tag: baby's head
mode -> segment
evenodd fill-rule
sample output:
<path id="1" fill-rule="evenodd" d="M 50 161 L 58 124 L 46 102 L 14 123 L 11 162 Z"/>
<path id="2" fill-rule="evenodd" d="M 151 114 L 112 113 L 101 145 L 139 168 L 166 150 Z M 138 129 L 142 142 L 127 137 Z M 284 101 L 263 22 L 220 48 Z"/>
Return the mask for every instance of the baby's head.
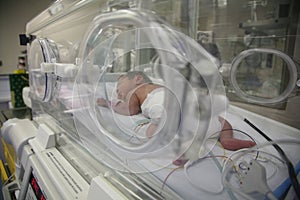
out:
<path id="1" fill-rule="evenodd" d="M 151 80 L 144 72 L 140 71 L 130 71 L 125 74 L 119 76 L 118 80 L 119 80 L 126 77 L 131 80 L 135 78 L 138 78 L 139 79 L 141 83 L 149 83 L 153 82 Z"/>
<path id="2" fill-rule="evenodd" d="M 152 82 L 149 77 L 142 72 L 140 71 L 130 71 L 123 75 L 122 75 L 118 78 L 117 89 L 118 98 L 124 100 L 129 92 L 136 88 L 137 87 L 142 84 L 148 83 L 152 83 Z"/>

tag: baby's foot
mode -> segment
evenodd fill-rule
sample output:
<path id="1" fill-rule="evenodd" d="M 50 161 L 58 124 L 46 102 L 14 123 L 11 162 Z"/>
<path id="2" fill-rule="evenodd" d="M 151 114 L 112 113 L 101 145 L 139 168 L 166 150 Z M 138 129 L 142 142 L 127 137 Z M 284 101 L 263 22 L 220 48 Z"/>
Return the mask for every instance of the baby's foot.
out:
<path id="1" fill-rule="evenodd" d="M 248 140 L 243 140 L 232 138 L 220 138 L 220 142 L 225 149 L 233 151 L 238 150 L 244 148 L 249 148 L 256 145 L 256 143 L 252 141 Z"/>
<path id="2" fill-rule="evenodd" d="M 173 164 L 177 166 L 182 166 L 189 160 L 183 157 L 185 156 L 183 155 L 181 156 L 177 159 L 178 160 L 173 161 Z"/>

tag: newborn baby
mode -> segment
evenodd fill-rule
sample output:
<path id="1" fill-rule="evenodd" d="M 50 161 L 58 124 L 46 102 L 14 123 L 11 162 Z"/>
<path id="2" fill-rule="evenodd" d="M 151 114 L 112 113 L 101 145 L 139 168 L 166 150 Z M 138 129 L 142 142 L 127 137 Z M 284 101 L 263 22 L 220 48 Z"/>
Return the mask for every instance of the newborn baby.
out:
<path id="1" fill-rule="evenodd" d="M 146 131 L 146 135 L 149 139 L 155 134 L 160 121 L 164 112 L 163 106 L 164 100 L 164 95 L 165 89 L 163 86 L 155 84 L 141 71 L 128 71 L 126 75 L 122 75 L 118 78 L 117 89 L 117 93 L 119 101 L 113 103 L 106 100 L 102 98 L 97 98 L 97 104 L 100 106 L 110 107 L 111 106 L 114 111 L 120 114 L 129 116 L 134 115 L 141 113 L 146 117 L 151 119 L 150 125 L 148 127 Z M 220 132 L 219 140 L 225 149 L 232 150 L 238 150 L 238 149 L 251 147 L 255 145 L 254 141 L 244 140 L 240 140 L 233 137 L 232 128 L 228 121 L 221 117 L 219 117 L 219 121 L 223 126 Z"/>
<path id="2" fill-rule="evenodd" d="M 118 78 L 117 87 L 117 93 L 119 101 L 112 103 L 102 98 L 97 99 L 97 103 L 98 105 L 107 107 L 111 106 L 114 111 L 120 114 L 129 116 L 134 115 L 141 113 L 146 117 L 151 119 L 150 125 L 148 127 L 146 131 L 146 135 L 149 139 L 153 136 L 157 128 L 163 113 L 164 93 L 164 87 L 153 83 L 143 72 L 139 71 L 129 71 L 126 75 L 122 75 Z"/>

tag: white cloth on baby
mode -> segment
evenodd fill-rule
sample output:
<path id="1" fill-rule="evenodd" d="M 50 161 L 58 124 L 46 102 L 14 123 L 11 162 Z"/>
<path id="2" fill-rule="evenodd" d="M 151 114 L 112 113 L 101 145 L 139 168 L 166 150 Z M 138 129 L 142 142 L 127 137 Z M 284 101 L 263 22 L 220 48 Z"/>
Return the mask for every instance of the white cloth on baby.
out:
<path id="1" fill-rule="evenodd" d="M 164 106 L 164 100 L 165 92 L 165 88 L 161 87 L 156 89 L 149 93 L 141 106 L 142 114 L 147 117 L 151 119 L 151 122 L 156 124 L 160 122 L 158 121 L 164 116 L 166 112 Z"/>

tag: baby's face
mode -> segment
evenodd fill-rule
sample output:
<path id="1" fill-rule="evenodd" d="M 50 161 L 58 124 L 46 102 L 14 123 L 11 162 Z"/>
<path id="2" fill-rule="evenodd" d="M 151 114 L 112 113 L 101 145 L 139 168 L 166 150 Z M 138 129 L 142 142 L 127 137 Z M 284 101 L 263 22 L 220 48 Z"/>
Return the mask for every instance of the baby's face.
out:
<path id="1" fill-rule="evenodd" d="M 122 77 L 118 80 L 117 87 L 117 94 L 119 99 L 126 100 L 126 98 L 129 92 L 133 90 L 135 87 L 136 89 L 136 83 L 134 79 L 130 79 L 127 77 Z"/>

